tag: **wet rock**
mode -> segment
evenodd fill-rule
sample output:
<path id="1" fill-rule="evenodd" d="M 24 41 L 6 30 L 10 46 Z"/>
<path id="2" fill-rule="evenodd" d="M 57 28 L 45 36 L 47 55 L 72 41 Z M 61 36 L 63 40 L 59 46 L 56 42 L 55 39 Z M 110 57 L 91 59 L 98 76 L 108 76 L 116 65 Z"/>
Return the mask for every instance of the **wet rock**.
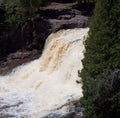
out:
<path id="1" fill-rule="evenodd" d="M 84 110 L 80 103 L 79 102 L 74 104 L 69 105 L 69 106 L 65 114 L 58 113 L 54 113 L 54 110 L 53 113 L 51 113 L 44 117 L 42 118 L 83 118 L 83 110 Z M 58 111 L 57 110 L 57 112 L 58 112 Z"/>
<path id="2" fill-rule="evenodd" d="M 46 116 L 41 118 L 61 118 L 61 114 L 57 114 L 51 113 Z"/>
<path id="3" fill-rule="evenodd" d="M 3 75 L 10 73 L 14 67 L 15 68 L 17 66 L 33 60 L 39 58 L 41 52 L 40 52 L 36 50 L 32 51 L 27 51 L 23 52 L 19 51 L 18 52 L 9 54 L 6 59 L 2 60 L 0 63 L 0 73 Z"/>

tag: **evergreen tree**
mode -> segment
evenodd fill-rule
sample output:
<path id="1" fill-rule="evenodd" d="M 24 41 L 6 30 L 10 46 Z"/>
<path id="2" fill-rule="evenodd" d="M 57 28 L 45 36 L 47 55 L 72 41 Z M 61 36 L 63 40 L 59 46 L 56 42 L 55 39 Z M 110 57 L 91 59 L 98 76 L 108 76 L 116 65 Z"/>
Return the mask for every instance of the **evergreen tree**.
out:
<path id="1" fill-rule="evenodd" d="M 96 6 L 94 11 L 94 15 L 91 20 L 89 35 L 86 41 L 85 42 L 85 48 L 86 50 L 84 54 L 85 58 L 83 60 L 83 68 L 80 75 L 82 77 L 83 83 L 83 92 L 84 96 L 81 101 L 83 103 L 85 110 L 84 112 L 85 118 L 111 118 L 114 116 L 119 117 L 118 114 L 120 115 L 120 102 L 119 104 L 120 98 L 120 90 L 118 90 L 118 89 L 111 94 L 107 96 L 102 98 L 101 95 L 101 90 L 104 88 L 104 90 L 103 91 L 108 89 L 109 88 L 106 89 L 102 86 L 105 86 L 107 83 L 107 87 L 111 86 L 109 85 L 110 83 L 108 82 L 104 85 L 106 79 L 110 73 L 111 73 L 116 69 L 120 69 L 120 7 L 120 0 L 97 0 Z M 104 101 L 105 99 L 104 106 L 105 107 L 106 107 L 106 111 L 103 107 L 102 101 Z M 116 108 L 114 112 L 111 110 L 113 106 Z M 117 80 L 119 80 L 120 79 L 118 75 Z M 103 94 L 108 94 L 107 91 Z M 117 99 L 116 100 L 115 102 L 113 98 Z M 109 110 L 106 106 L 110 107 Z M 115 114 L 116 112 L 117 116 Z"/>

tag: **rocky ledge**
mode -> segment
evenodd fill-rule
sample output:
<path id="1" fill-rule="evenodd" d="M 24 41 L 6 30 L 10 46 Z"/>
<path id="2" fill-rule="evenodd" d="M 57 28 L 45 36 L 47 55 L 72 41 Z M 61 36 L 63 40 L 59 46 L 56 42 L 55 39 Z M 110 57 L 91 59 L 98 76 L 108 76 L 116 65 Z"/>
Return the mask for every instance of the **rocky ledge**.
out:
<path id="1" fill-rule="evenodd" d="M 30 61 L 39 57 L 44 47 L 45 41 L 49 34 L 53 32 L 55 32 L 61 29 L 79 28 L 83 28 L 88 26 L 89 20 L 89 18 L 90 17 L 81 15 L 81 11 L 76 8 L 76 3 L 68 3 L 64 4 L 60 3 L 54 3 L 56 2 L 52 3 L 48 6 L 44 7 L 40 7 L 40 8 L 36 10 L 34 17 L 27 19 L 24 23 L 20 23 L 12 29 L 7 38 L 0 40 L 0 44 L 1 50 L 4 56 L 4 58 L 0 58 L 0 74 L 4 74 L 11 70 L 15 67 L 19 65 Z M 36 50 L 38 51 L 33 51 Z"/>
<path id="2" fill-rule="evenodd" d="M 83 110 L 84 110 L 80 103 L 81 102 L 76 102 L 78 103 L 72 104 L 67 105 L 69 106 L 65 114 L 62 114 L 58 112 L 59 113 L 50 113 L 46 116 L 42 117 L 43 118 L 83 118 Z"/>

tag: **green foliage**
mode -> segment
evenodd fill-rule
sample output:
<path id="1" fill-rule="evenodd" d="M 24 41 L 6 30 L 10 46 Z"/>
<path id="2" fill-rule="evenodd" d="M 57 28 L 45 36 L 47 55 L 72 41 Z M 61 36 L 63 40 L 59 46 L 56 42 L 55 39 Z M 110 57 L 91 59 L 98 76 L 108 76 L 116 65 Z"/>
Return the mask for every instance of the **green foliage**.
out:
<path id="1" fill-rule="evenodd" d="M 7 39 L 9 32 L 12 28 L 16 27 L 16 25 L 20 23 L 21 25 L 28 17 L 30 17 L 28 18 L 33 17 L 35 11 L 38 7 L 49 4 L 52 0 L 4 0 L 0 1 L 0 57 L 4 56 L 5 55 L 3 54 L 7 52 L 3 51 L 7 49 L 1 49 L 5 46 L 2 46 L 4 41 Z"/>
<path id="2" fill-rule="evenodd" d="M 4 3 L 16 5 L 19 5 L 20 4 L 20 0 L 4 0 Z"/>
<path id="3" fill-rule="evenodd" d="M 17 23 L 23 20 L 21 19 L 24 18 L 24 15 L 18 12 L 14 13 L 16 14 L 10 14 L 8 11 L 6 14 L 6 18 L 5 22 L 7 23 L 9 27 L 11 27 Z"/>
<path id="4" fill-rule="evenodd" d="M 109 117 L 114 118 L 112 117 L 119 118 L 120 116 L 120 69 L 116 69 L 110 73 L 109 76 L 106 77 L 106 78 L 101 85 L 99 90 L 99 94 L 95 100 L 94 102 L 95 106 L 95 109 L 94 109 L 96 113 L 99 118 L 111 118 Z"/>
<path id="5" fill-rule="evenodd" d="M 34 12 L 37 7 L 45 5 L 49 3 L 49 1 L 47 0 L 3 0 L 3 4 L 1 8 L 0 9 L 0 15 L 1 13 L 0 18 L 0 38 L 2 38 L 2 36 L 8 32 L 12 27 L 13 26 L 18 23 L 24 21 L 26 18 L 31 16 Z"/>
<path id="6" fill-rule="evenodd" d="M 97 0 L 96 6 L 94 11 L 94 15 L 91 20 L 89 35 L 88 39 L 85 41 L 85 45 L 86 51 L 84 54 L 85 58 L 83 60 L 83 68 L 80 76 L 83 78 L 83 92 L 84 96 L 82 100 L 82 102 L 85 108 L 85 113 L 84 111 L 85 118 L 112 118 L 112 116 L 106 115 L 113 111 L 106 110 L 110 111 L 107 114 L 102 107 L 102 103 L 100 102 L 105 99 L 103 98 L 99 99 L 100 97 L 100 90 L 106 78 L 110 72 L 117 68 L 120 68 L 120 16 L 120 10 L 119 8 L 120 4 L 120 0 Z M 119 92 L 115 94 L 114 91 L 110 98 L 109 97 L 106 99 L 115 98 L 116 94 L 119 94 L 120 90 Z M 100 104 L 99 107 L 99 111 L 97 114 L 97 110 L 98 106 L 95 101 L 98 100 L 97 102 Z M 105 107 L 108 103 L 110 107 L 111 102 L 107 103 L 105 101 Z M 112 104 L 116 104 L 117 101 L 114 103 L 112 99 Z M 102 115 L 97 115 L 102 112 Z M 107 90 L 106 93 L 104 94 L 107 94 Z"/>

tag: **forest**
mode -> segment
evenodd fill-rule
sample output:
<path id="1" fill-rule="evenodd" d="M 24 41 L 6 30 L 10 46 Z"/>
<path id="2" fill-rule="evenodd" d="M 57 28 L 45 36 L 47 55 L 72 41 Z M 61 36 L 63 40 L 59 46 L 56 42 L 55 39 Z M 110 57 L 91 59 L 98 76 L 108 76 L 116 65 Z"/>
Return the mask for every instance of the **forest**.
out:
<path id="1" fill-rule="evenodd" d="M 97 0 L 96 5 L 94 10 L 94 14 L 91 20 L 90 27 L 89 35 L 86 41 L 85 42 L 85 47 L 86 51 L 84 54 L 85 57 L 82 62 L 83 62 L 83 67 L 82 72 L 78 74 L 82 77 L 83 83 L 84 96 L 81 101 L 85 107 L 85 111 L 84 112 L 85 118 L 112 118 L 114 117 L 119 118 L 120 116 L 120 7 L 119 9 L 120 4 L 120 0 Z"/>

